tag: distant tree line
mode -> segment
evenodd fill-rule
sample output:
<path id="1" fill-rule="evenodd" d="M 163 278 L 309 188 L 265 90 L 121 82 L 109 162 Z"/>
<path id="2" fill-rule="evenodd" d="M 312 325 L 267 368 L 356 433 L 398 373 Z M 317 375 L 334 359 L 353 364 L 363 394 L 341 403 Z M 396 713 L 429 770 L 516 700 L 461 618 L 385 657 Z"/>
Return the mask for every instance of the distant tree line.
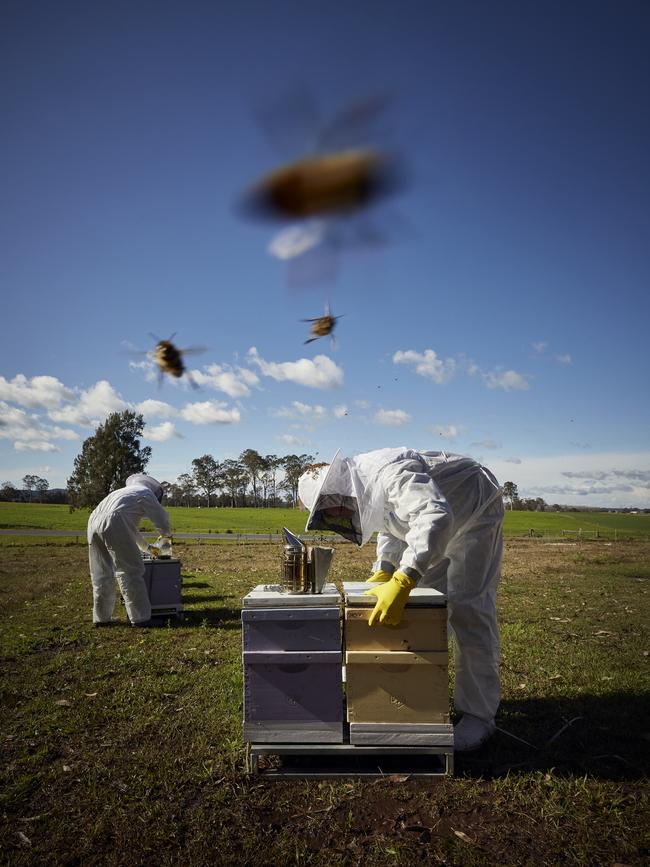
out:
<path id="1" fill-rule="evenodd" d="M 166 505 L 188 507 L 251 507 L 268 508 L 298 505 L 298 479 L 308 469 L 323 466 L 310 454 L 262 455 L 253 449 L 245 449 L 238 458 L 219 461 L 209 454 L 193 459 L 191 472 L 181 474 L 172 482 L 161 480 L 166 494 Z M 112 491 L 124 485 L 129 475 L 146 471 L 151 455 L 151 447 L 139 444 L 145 425 L 143 416 L 128 410 L 111 414 L 83 444 L 81 453 L 75 458 L 73 473 L 67 481 L 67 489 L 50 490 L 47 480 L 31 473 L 22 478 L 23 489 L 19 490 L 10 482 L 3 482 L 0 488 L 0 501 L 68 503 L 71 508 L 93 508 Z M 649 512 L 635 507 L 611 509 L 595 507 L 547 504 L 543 498 L 521 498 L 515 482 L 507 481 L 501 486 L 504 504 L 512 511 L 573 512 L 584 511 Z"/>
<path id="2" fill-rule="evenodd" d="M 174 482 L 163 482 L 167 504 L 175 506 L 236 507 L 257 507 L 266 508 L 297 505 L 298 497 L 297 491 L 299 478 L 308 468 L 317 466 L 314 456 L 308 454 L 279 456 L 274 454 L 262 455 L 252 449 L 245 449 L 237 459 L 229 459 L 219 462 L 212 455 L 206 454 L 191 461 L 193 472 L 181 474 Z"/>
<path id="3" fill-rule="evenodd" d="M 22 480 L 22 488 L 17 488 L 12 482 L 6 481 L 0 485 L 0 501 L 7 502 L 14 502 L 67 503 L 67 489 L 50 489 L 48 480 L 33 474 L 26 474 Z"/>
<path id="4" fill-rule="evenodd" d="M 620 507 L 614 508 L 587 506 L 583 505 L 579 506 L 553 503 L 548 505 L 542 497 L 530 498 L 520 498 L 516 484 L 508 480 L 502 486 L 502 495 L 505 505 L 512 511 L 568 512 L 607 512 L 628 513 L 632 512 L 649 513 L 650 509 L 640 509 L 633 507 Z"/>
<path id="5" fill-rule="evenodd" d="M 312 455 L 261 455 L 253 449 L 245 449 L 238 458 L 219 461 L 209 454 L 193 459 L 191 472 L 182 474 L 173 482 L 161 480 L 167 496 L 167 505 L 212 507 L 219 506 L 236 507 L 249 506 L 269 508 L 297 504 L 298 479 L 310 466 L 319 466 Z M 83 444 L 81 452 L 75 459 L 73 472 L 67 482 L 70 508 L 93 508 L 110 492 L 124 485 L 129 475 L 145 471 L 151 456 L 151 448 L 140 443 L 145 424 L 143 416 L 128 410 L 111 414 Z"/>

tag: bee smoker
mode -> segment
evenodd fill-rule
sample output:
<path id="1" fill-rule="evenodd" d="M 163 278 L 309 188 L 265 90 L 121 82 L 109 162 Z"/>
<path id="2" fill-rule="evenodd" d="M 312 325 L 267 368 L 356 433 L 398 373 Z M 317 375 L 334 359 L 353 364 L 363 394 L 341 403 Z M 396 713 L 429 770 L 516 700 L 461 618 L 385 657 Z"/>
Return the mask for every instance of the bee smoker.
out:
<path id="1" fill-rule="evenodd" d="M 282 528 L 286 543 L 283 550 L 281 577 L 281 585 L 285 593 L 321 593 L 334 553 L 334 549 L 316 546 L 307 546 L 287 529 Z"/>
<path id="2" fill-rule="evenodd" d="M 305 546 L 301 545 L 300 547 L 290 544 L 284 545 L 282 563 L 281 584 L 284 592 L 293 593 L 298 593 L 305 592 L 305 579 L 306 575 L 305 562 L 306 556 Z"/>

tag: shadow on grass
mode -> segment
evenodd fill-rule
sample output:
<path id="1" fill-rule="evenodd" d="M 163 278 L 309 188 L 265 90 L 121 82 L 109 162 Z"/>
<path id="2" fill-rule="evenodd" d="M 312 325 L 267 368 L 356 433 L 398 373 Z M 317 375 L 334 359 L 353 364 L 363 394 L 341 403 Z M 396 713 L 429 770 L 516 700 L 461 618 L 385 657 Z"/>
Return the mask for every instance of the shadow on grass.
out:
<path id="1" fill-rule="evenodd" d="M 182 584 L 183 588 L 193 588 L 197 589 L 210 588 L 213 586 L 210 583 L 201 581 L 190 581 L 183 579 Z"/>
<path id="2" fill-rule="evenodd" d="M 184 604 L 205 604 L 211 602 L 218 602 L 224 600 L 225 597 L 221 594 L 209 595 L 197 595 L 182 593 L 182 600 Z"/>
<path id="3" fill-rule="evenodd" d="M 206 626 L 214 628 L 237 629 L 241 629 L 241 608 L 236 608 L 225 607 L 221 608 L 199 609 L 186 610 L 182 620 L 178 620 L 175 625 L 182 628 L 203 628 Z"/>
<path id="4" fill-rule="evenodd" d="M 642 778 L 650 774 L 650 745 L 648 729 L 650 714 L 650 694 L 620 692 L 602 696 L 586 695 L 572 698 L 508 700 L 502 703 L 497 718 L 498 730 L 482 749 L 473 753 L 456 754 L 456 773 L 460 776 L 498 777 L 510 773 L 537 771 L 546 772 L 553 771 L 554 776 L 587 775 L 596 779 L 628 781 Z"/>

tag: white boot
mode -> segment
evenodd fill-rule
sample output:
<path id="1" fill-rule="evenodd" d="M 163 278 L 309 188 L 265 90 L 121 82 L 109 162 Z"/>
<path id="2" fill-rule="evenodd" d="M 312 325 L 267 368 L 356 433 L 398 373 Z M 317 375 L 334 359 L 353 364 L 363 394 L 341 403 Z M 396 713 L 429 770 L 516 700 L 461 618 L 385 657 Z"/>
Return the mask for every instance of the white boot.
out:
<path id="1" fill-rule="evenodd" d="M 454 748 L 456 752 L 465 752 L 475 750 L 484 744 L 493 733 L 495 729 L 495 725 L 493 720 L 484 720 L 469 714 L 464 714 L 460 721 L 454 727 Z"/>

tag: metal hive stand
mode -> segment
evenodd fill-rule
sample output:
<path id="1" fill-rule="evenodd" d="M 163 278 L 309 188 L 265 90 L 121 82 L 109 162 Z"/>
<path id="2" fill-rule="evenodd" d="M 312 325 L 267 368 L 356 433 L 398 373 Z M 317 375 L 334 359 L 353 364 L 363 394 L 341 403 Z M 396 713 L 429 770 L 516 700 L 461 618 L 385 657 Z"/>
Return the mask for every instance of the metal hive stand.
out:
<path id="1" fill-rule="evenodd" d="M 299 778 L 323 779 L 345 777 L 379 778 L 397 774 L 412 777 L 441 777 L 453 775 L 453 748 L 441 746 L 424 747 L 404 746 L 361 746 L 349 744 L 262 744 L 248 743 L 246 751 L 246 769 L 248 773 L 274 779 Z M 281 761 L 274 766 L 260 767 L 259 759 L 264 756 L 276 756 Z"/>

